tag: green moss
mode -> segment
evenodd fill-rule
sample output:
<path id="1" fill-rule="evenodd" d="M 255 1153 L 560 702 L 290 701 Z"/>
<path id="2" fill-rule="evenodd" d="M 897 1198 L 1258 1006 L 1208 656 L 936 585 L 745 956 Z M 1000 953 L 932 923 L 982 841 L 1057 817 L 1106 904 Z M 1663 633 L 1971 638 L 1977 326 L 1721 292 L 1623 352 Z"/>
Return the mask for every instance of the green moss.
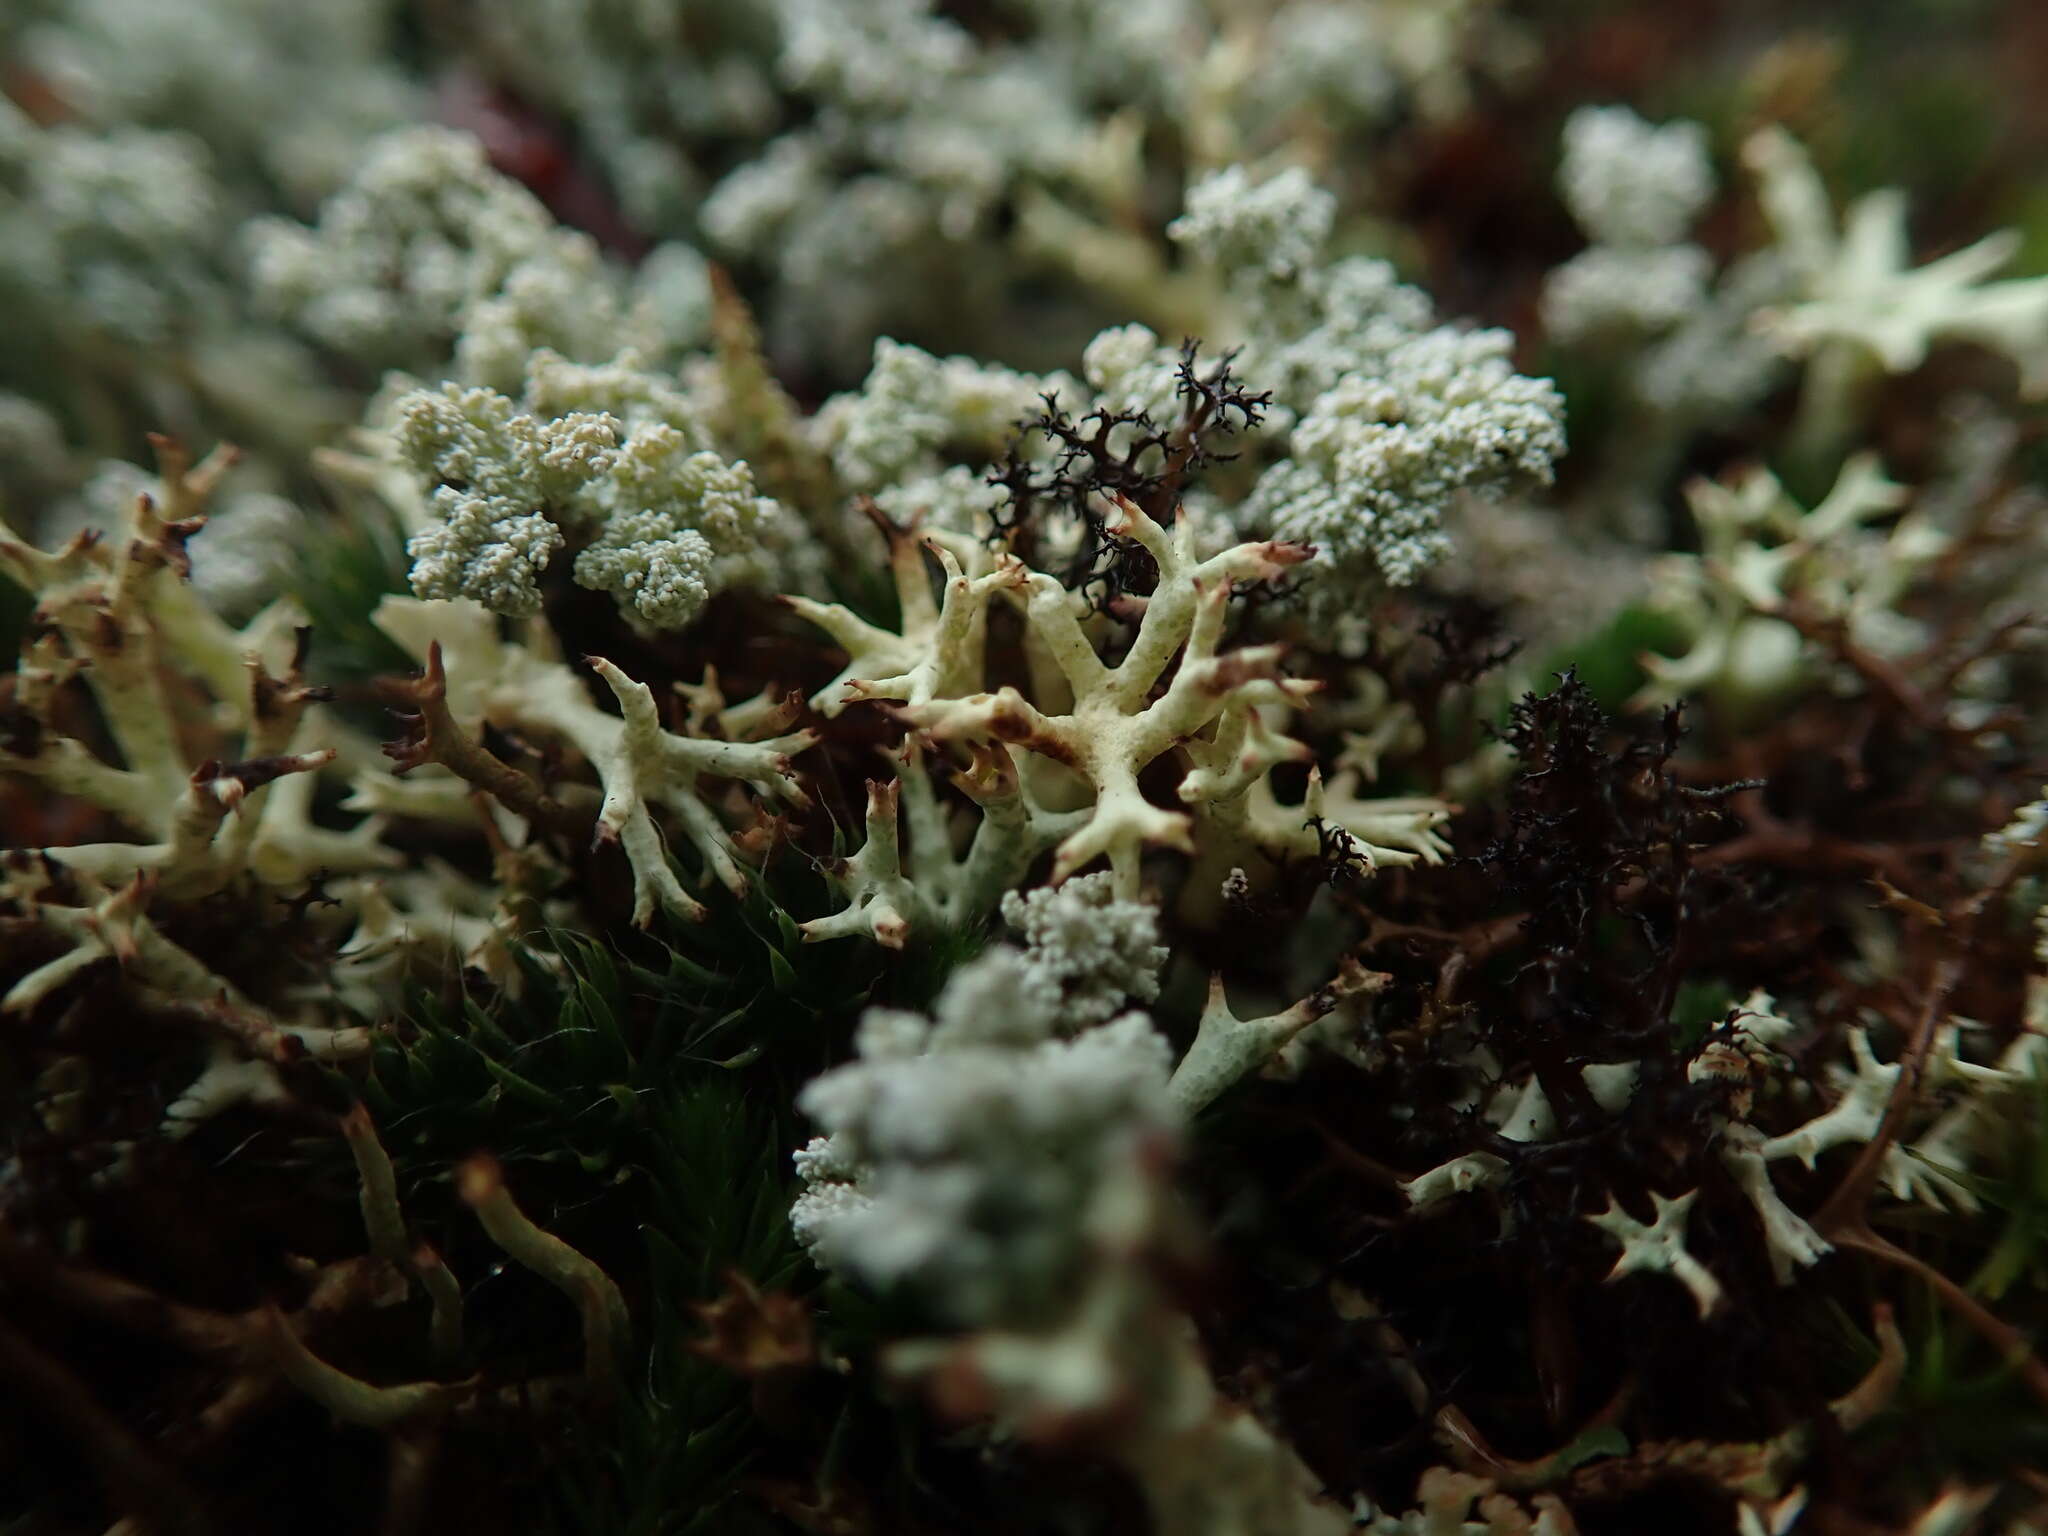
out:
<path id="1" fill-rule="evenodd" d="M 380 674 L 410 672 L 410 658 L 371 622 L 374 612 L 384 596 L 408 592 L 403 535 L 388 515 L 360 506 L 349 515 L 322 519 L 297 553 L 286 590 L 307 612 L 312 628 L 310 674 L 323 684 L 357 684 Z"/>
<path id="2" fill-rule="evenodd" d="M 1615 714 L 1622 711 L 1650 678 L 1639 662 L 1643 653 L 1677 654 L 1683 649 L 1683 637 L 1671 620 L 1639 606 L 1626 607 L 1598 631 L 1552 654 L 1541 671 L 1547 676 L 1574 669 L 1604 711 Z"/>

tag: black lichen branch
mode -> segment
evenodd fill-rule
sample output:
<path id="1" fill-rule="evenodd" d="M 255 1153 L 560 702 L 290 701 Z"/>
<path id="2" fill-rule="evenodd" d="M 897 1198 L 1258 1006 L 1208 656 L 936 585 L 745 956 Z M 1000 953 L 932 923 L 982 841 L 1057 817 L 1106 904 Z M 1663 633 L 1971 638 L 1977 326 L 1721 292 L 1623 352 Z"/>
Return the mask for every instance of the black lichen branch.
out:
<path id="1" fill-rule="evenodd" d="M 1083 530 L 1078 550 L 1060 576 L 1065 584 L 1082 592 L 1097 611 L 1112 611 L 1123 597 L 1147 595 L 1158 578 L 1155 562 L 1137 541 L 1107 531 L 1105 507 L 1126 498 L 1163 525 L 1175 519 L 1188 482 L 1208 467 L 1238 457 L 1217 447 L 1218 442 L 1260 425 L 1272 393 L 1250 391 L 1233 371 L 1234 349 L 1205 371 L 1198 366 L 1199 341 L 1184 339 L 1175 377 L 1181 416 L 1171 428 L 1162 427 L 1146 411 L 1096 408 L 1076 420 L 1061 406 L 1056 392 L 1043 393 L 1040 413 L 1021 421 L 1001 460 L 990 469 L 985 482 L 1005 493 L 992 515 L 991 542 L 1010 544 L 1034 536 L 1045 512 L 1071 517 Z M 1052 446 L 1049 458 L 1030 453 L 1034 435 Z"/>
<path id="2" fill-rule="evenodd" d="M 1560 1241 L 1577 1236 L 1587 1194 L 1619 1187 L 1647 1196 L 1646 1180 L 1683 1180 L 1705 1145 L 1712 1098 L 1687 1080 L 1675 1016 L 1679 988 L 1693 967 L 1698 933 L 1746 889 L 1735 871 L 1700 865 L 1699 850 L 1732 829 L 1721 799 L 1746 785 L 1702 791 L 1679 783 L 1671 767 L 1684 733 L 1680 712 L 1670 708 L 1648 734 L 1619 732 L 1575 673 L 1567 671 L 1549 695 L 1527 695 L 1512 708 L 1504 737 L 1519 763 L 1505 803 L 1505 826 L 1476 857 L 1521 912 L 1517 963 L 1499 978 L 1503 993 L 1484 1013 L 1484 1040 L 1511 1074 L 1527 1068 L 1557 1116 L 1559 1135 L 1538 1144 L 1483 1137 L 1484 1149 L 1511 1163 L 1507 1196 L 1522 1221 Z M 1639 1062 L 1635 1092 L 1619 1115 L 1600 1108 L 1582 1070 L 1591 1063 Z"/>

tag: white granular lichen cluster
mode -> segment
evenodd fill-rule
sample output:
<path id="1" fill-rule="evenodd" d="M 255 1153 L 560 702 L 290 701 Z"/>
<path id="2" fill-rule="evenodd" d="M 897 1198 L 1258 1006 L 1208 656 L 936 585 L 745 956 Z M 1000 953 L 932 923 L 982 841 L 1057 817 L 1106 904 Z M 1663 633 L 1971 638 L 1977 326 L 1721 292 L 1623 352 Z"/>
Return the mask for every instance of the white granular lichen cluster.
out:
<path id="1" fill-rule="evenodd" d="M 270 218 L 251 225 L 249 241 L 256 285 L 266 307 L 321 344 L 371 367 L 402 367 L 502 389 L 516 389 L 534 350 L 546 348 L 586 362 L 608 357 L 632 339 L 626 283 L 605 262 L 590 236 L 563 228 L 531 192 L 491 168 L 480 140 L 445 128 L 401 129 L 374 142 L 352 181 L 323 204 L 316 226 Z M 437 365 L 452 350 L 454 366 Z"/>
<path id="2" fill-rule="evenodd" d="M 1597 244 L 1626 249 L 1652 249 L 1677 244 L 1714 192 L 1715 180 L 1709 159 L 1706 130 L 1698 123 L 1681 120 L 1653 126 L 1626 107 L 1581 107 L 1565 123 L 1559 190 L 1578 224 Z"/>
<path id="3" fill-rule="evenodd" d="M 815 420 L 815 434 L 848 489 L 873 495 L 884 510 L 903 522 L 922 515 L 936 527 L 980 533 L 1000 494 L 983 481 L 983 467 L 997 458 L 1045 393 L 1071 394 L 1074 386 L 1063 376 L 1041 377 L 958 357 L 938 358 L 916 347 L 883 339 L 876 342 L 871 367 L 860 389 L 829 400 Z"/>
<path id="4" fill-rule="evenodd" d="M 633 622 L 651 628 L 683 628 L 724 586 L 801 579 L 781 558 L 803 541 L 786 509 L 757 491 L 748 467 L 711 451 L 685 396 L 637 372 L 631 353 L 602 368 L 582 369 L 544 351 L 531 362 L 526 394 L 519 403 L 486 387 L 449 384 L 404 395 L 392 405 L 391 450 L 425 490 L 428 519 L 410 538 L 412 590 L 424 598 L 471 598 L 495 612 L 519 616 L 539 611 L 541 573 L 573 540 L 581 546 L 572 567 L 578 585 L 612 594 Z"/>
<path id="5" fill-rule="evenodd" d="M 1352 371 L 1316 399 L 1293 431 L 1290 457 L 1265 473 L 1244 505 L 1242 519 L 1292 542 L 1313 545 L 1333 569 L 1323 580 L 1340 591 L 1377 580 L 1404 586 L 1442 558 L 1450 546 L 1441 522 L 1454 497 L 1463 493 L 1494 494 L 1546 481 L 1563 444 L 1558 395 L 1549 384 L 1516 375 L 1507 359 L 1511 341 L 1504 333 L 1438 331 L 1403 341 L 1379 357 L 1377 369 Z"/>
<path id="6" fill-rule="evenodd" d="M 1192 185 L 1187 194 L 1184 213 L 1167 227 L 1167 235 L 1239 282 L 1289 283 L 1298 279 L 1320 261 L 1335 217 L 1335 199 L 1297 166 L 1257 181 L 1243 166 L 1231 166 Z"/>
<path id="7" fill-rule="evenodd" d="M 1427 296 L 1398 282 L 1387 264 L 1358 257 L 1327 257 L 1330 200 L 1295 170 L 1256 183 L 1235 167 L 1189 188 L 1188 211 L 1169 231 L 1214 269 L 1234 298 L 1245 337 L 1239 367 L 1273 393 L 1274 408 L 1266 436 L 1275 455 L 1235 515 L 1241 527 L 1317 548 L 1309 586 L 1330 607 L 1342 607 L 1383 586 L 1410 583 L 1447 552 L 1442 520 L 1455 497 L 1493 496 L 1546 483 L 1564 446 L 1562 398 L 1551 383 L 1515 373 L 1507 332 L 1439 325 Z"/>
<path id="8" fill-rule="evenodd" d="M 61 322 L 127 346 L 162 348 L 205 331 L 228 311 L 229 299 L 219 234 L 227 208 L 205 143 L 187 133 L 122 126 L 100 134 L 72 124 L 39 127 L 9 100 L 0 97 L 0 287 L 16 325 L 36 329 Z"/>
<path id="9" fill-rule="evenodd" d="M 1116 900 L 1108 873 L 1076 878 L 1059 887 L 1004 894 L 1001 915 L 1024 944 L 1026 957 L 1060 989 L 1059 1027 L 1069 1032 L 1104 1021 L 1130 1001 L 1148 1004 L 1158 996 L 1160 971 L 1169 952 L 1157 942 L 1157 911 L 1146 903 Z"/>
<path id="10" fill-rule="evenodd" d="M 1166 1088 L 1171 1058 L 1167 1042 L 1137 1013 L 1063 1040 L 1057 1036 L 1060 995 L 1041 966 L 1001 948 L 960 969 L 940 997 L 932 1018 L 882 1009 L 866 1014 L 857 1041 L 858 1059 L 811 1082 L 799 1102 L 826 1135 L 799 1156 L 798 1170 L 811 1185 L 791 1215 L 799 1234 L 825 1261 L 883 1287 L 909 1282 L 944 1314 L 966 1324 L 1040 1317 L 1061 1305 L 1088 1252 L 1082 1225 L 1090 1188 L 1131 1137 L 1172 1123 Z"/>

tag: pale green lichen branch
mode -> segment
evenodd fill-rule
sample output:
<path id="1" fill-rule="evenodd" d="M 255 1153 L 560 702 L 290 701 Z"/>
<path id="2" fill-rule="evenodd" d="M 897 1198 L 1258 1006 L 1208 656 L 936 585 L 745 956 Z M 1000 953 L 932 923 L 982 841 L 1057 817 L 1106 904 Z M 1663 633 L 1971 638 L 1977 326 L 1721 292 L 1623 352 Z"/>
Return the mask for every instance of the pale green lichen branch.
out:
<path id="1" fill-rule="evenodd" d="M 1055 716 L 1037 709 L 1013 688 L 909 708 L 904 715 L 939 740 L 1001 741 L 1061 764 L 1093 788 L 1096 803 L 1084 823 L 1058 846 L 1053 868 L 1056 883 L 1107 855 L 1122 900 L 1137 896 L 1141 848 L 1154 844 L 1194 852 L 1187 815 L 1151 805 L 1138 785 L 1143 768 L 1223 714 L 1237 691 L 1261 683 L 1289 700 L 1305 700 L 1315 685 L 1280 675 L 1280 647 L 1263 645 L 1217 656 L 1228 599 L 1235 583 L 1271 580 L 1309 556 L 1297 546 L 1269 542 L 1237 545 L 1205 560 L 1197 557 L 1191 519 L 1179 518 L 1170 532 L 1131 502 L 1118 500 L 1108 532 L 1139 541 L 1158 563 L 1158 584 L 1138 611 L 1136 636 L 1126 657 L 1113 669 L 1102 661 L 1082 627 L 1074 596 L 1049 576 L 1025 573 L 1026 618 L 1072 692 L 1071 705 Z M 1157 699 L 1153 687 L 1177 655 L 1178 671 Z"/>
<path id="2" fill-rule="evenodd" d="M 816 739 L 801 729 L 761 741 L 715 741 L 680 735 L 664 728 L 652 692 L 601 657 L 589 662 L 622 711 L 616 717 L 599 709 L 569 666 L 498 637 L 495 618 L 473 605 L 389 598 L 379 606 L 376 621 L 394 640 L 424 662 L 437 640 L 447 654 L 447 708 L 462 729 L 472 734 L 481 722 L 565 739 L 589 764 L 604 792 L 592 827 L 599 840 L 619 843 L 634 871 L 634 921 L 646 925 L 658 906 L 686 920 L 698 920 L 705 910 L 683 887 L 668 859 L 652 807 L 670 811 L 714 877 L 737 892 L 746 888 L 729 832 L 705 798 L 705 779 L 738 779 L 768 799 L 799 807 L 809 803 L 789 760 Z"/>

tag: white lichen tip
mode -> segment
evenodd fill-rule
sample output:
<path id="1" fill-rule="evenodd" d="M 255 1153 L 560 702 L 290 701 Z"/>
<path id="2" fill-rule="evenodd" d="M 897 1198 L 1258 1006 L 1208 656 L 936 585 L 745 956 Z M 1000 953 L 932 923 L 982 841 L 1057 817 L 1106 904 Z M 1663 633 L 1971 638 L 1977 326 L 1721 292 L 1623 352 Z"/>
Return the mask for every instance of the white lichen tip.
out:
<path id="1" fill-rule="evenodd" d="M 543 350 L 529 359 L 525 391 L 518 401 L 489 388 L 450 383 L 405 394 L 391 407 L 389 451 L 426 495 L 421 522 L 409 539 L 412 590 L 427 599 L 470 598 L 499 613 L 524 617 L 540 611 L 539 579 L 554 557 L 575 543 L 574 579 L 581 587 L 611 593 L 630 622 L 642 630 L 685 628 L 717 592 L 731 585 L 777 585 L 800 578 L 806 537 L 778 501 L 758 494 L 750 466 L 712 451 L 691 399 L 636 368 L 630 351 L 603 367 L 581 367 Z"/>
<path id="2" fill-rule="evenodd" d="M 866 933 L 889 948 L 902 948 L 912 937 L 982 921 L 1023 880 L 1038 857 L 1073 829 L 1086 811 L 1048 811 L 1029 792 L 1006 746 L 974 743 L 968 767 L 951 774 L 951 782 L 972 801 L 981 816 L 963 851 L 955 854 L 954 826 L 932 780 L 926 745 L 914 734 L 906 738 L 901 754 L 888 754 L 895 778 L 868 782 L 864 843 L 857 852 L 826 867 L 825 874 L 847 904 L 840 910 L 799 925 L 806 943 Z"/>
<path id="3" fill-rule="evenodd" d="M 1756 132 L 1743 147 L 1744 162 L 1759 178 L 1759 199 L 1801 286 L 1799 301 L 1759 316 L 1758 323 L 1788 352 L 1803 356 L 1824 343 L 1841 342 L 1863 349 L 1894 374 L 1919 367 L 1933 341 L 1964 339 L 2004 353 L 2017 363 L 2029 394 L 2048 389 L 2048 277 L 1986 281 L 2010 262 L 2021 244 L 2017 231 L 2003 230 L 1922 266 L 1912 267 L 1906 200 L 1896 188 L 1868 193 L 1849 208 L 1838 227 L 1825 186 L 1803 146 L 1781 128 L 1769 127 Z"/>
<path id="4" fill-rule="evenodd" d="M 1437 1204 L 1455 1195 L 1497 1186 L 1504 1183 L 1511 1169 L 1504 1159 L 1492 1153 L 1478 1152 L 1463 1155 L 1431 1169 L 1400 1186 L 1411 1207 L 1420 1210 Z"/>
<path id="5" fill-rule="evenodd" d="M 1798 1270 L 1814 1265 L 1834 1249 L 1832 1245 L 1782 1200 L 1771 1181 L 1768 1164 L 1763 1154 L 1764 1136 L 1746 1123 L 1734 1122 L 1723 1128 L 1721 1158 L 1757 1214 L 1763 1230 L 1769 1261 L 1778 1285 L 1789 1284 Z"/>
<path id="6" fill-rule="evenodd" d="M 1384 974 L 1366 971 L 1354 958 L 1346 957 L 1335 981 L 1277 1014 L 1242 1020 L 1230 1010 L 1221 974 L 1211 976 L 1207 1001 L 1198 1023 L 1196 1037 L 1172 1075 L 1170 1089 L 1175 1105 L 1184 1116 L 1192 1117 L 1232 1085 L 1274 1059 L 1299 1034 L 1351 998 L 1377 992 L 1392 979 Z"/>
<path id="7" fill-rule="evenodd" d="M 1593 240 L 1606 245 L 1637 248 L 1667 246 L 1679 239 L 1715 190 L 1705 126 L 1685 119 L 1654 126 L 1625 106 L 1586 106 L 1575 110 L 1565 124 L 1559 188 L 1577 223 Z"/>
<path id="8" fill-rule="evenodd" d="M 1231 166 L 1212 173 L 1187 188 L 1184 213 L 1167 226 L 1168 237 L 1193 249 L 1208 263 L 1236 279 L 1286 283 L 1318 261 L 1335 219 L 1336 199 L 1316 186 L 1305 170 L 1294 166 L 1256 183 L 1244 166 Z"/>
<path id="9" fill-rule="evenodd" d="M 847 665 L 812 698 L 812 706 L 830 719 L 860 700 L 917 704 L 973 692 L 981 687 L 988 604 L 995 593 L 1019 588 L 1029 577 L 1024 566 L 1008 559 L 991 566 L 989 551 L 979 541 L 921 530 L 914 524 L 899 524 L 875 507 L 870 517 L 885 539 L 899 610 L 898 628 L 890 632 L 859 617 L 843 606 L 786 595 L 781 601 L 824 631 L 848 653 Z M 943 582 L 939 600 L 934 603 L 927 557 L 937 560 Z"/>
<path id="10" fill-rule="evenodd" d="M 1651 1225 L 1641 1224 L 1614 1201 L 1607 1211 L 1584 1218 L 1613 1238 L 1623 1250 L 1607 1278 L 1611 1281 L 1636 1272 L 1667 1271 L 1690 1291 L 1702 1319 L 1714 1313 L 1724 1297 L 1719 1281 L 1684 1248 L 1686 1221 L 1699 1193 L 1695 1189 L 1673 1200 L 1652 1192 L 1655 1216 Z"/>
<path id="11" fill-rule="evenodd" d="M 1867 1142 L 1878 1131 L 1889 1105 L 1901 1067 L 1898 1062 L 1879 1062 L 1871 1046 L 1867 1032 L 1859 1028 L 1849 1032 L 1853 1072 L 1838 1076 L 1839 1097 L 1829 1110 L 1793 1131 L 1769 1140 L 1760 1150 L 1766 1160 L 1794 1156 L 1811 1169 L 1822 1152 L 1838 1144 Z"/>

